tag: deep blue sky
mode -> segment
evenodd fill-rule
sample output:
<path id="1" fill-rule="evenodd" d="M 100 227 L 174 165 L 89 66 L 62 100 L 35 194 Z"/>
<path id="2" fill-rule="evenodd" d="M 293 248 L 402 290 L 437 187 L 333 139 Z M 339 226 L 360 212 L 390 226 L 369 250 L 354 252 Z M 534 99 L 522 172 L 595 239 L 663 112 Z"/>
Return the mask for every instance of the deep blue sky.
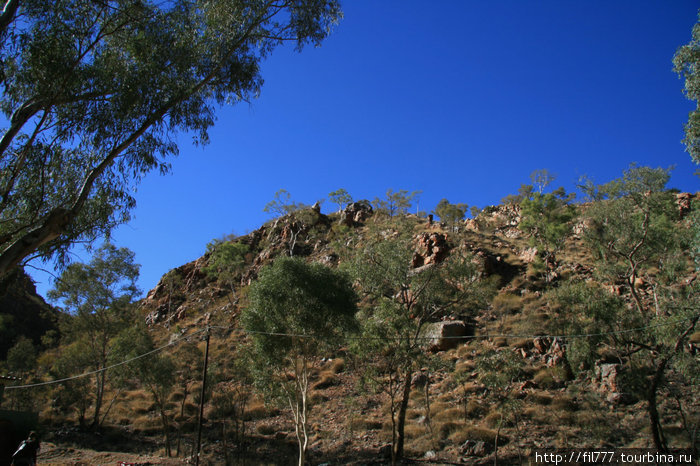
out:
<path id="1" fill-rule="evenodd" d="M 345 17 L 320 48 L 308 48 L 299 54 L 288 48 L 278 49 L 263 65 L 264 84 L 260 98 L 251 103 L 222 109 L 208 147 L 193 147 L 188 135 L 179 135 L 180 156 L 172 161 L 172 175 L 150 175 L 140 184 L 133 221 L 114 232 L 114 243 L 134 250 L 142 267 L 140 286 L 148 292 L 168 270 L 200 257 L 211 239 L 232 232 L 243 234 L 259 227 L 269 216 L 261 211 L 278 189 L 287 189 L 296 201 L 312 203 L 342 186 L 356 199 L 380 197 L 389 189 L 423 190 L 419 207 L 430 212 L 441 198 L 482 207 L 516 191 L 534 169 L 546 168 L 559 176 L 556 184 L 572 189 L 579 175 L 588 174 L 601 183 L 618 176 L 631 161 L 654 167 L 676 165 L 670 186 L 687 191 L 700 190 L 700 180 L 691 173 L 696 169 L 681 144 L 683 124 L 693 106 L 682 94 L 683 83 L 672 71 L 671 59 L 678 46 L 687 43 L 700 6 L 696 1 L 598 1 L 538 0 L 478 1 L 346 0 L 343 5 Z M 32 270 L 42 294 L 52 285 L 47 277 Z M 90 260 L 83 252 L 76 260 Z M 323 211 L 334 210 L 327 201 Z"/>

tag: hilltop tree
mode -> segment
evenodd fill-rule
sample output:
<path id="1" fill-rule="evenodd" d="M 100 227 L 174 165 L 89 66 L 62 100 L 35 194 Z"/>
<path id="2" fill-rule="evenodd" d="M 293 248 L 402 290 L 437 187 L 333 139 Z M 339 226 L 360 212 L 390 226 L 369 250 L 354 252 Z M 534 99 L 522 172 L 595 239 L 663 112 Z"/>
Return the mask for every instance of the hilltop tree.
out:
<path id="1" fill-rule="evenodd" d="M 391 189 L 388 189 L 386 193 L 386 199 L 375 198 L 372 204 L 374 205 L 375 209 L 386 214 L 391 218 L 398 214 L 406 214 L 412 205 L 414 200 L 421 194 L 421 191 L 413 191 L 409 193 L 407 190 L 400 190 L 395 192 Z"/>
<path id="2" fill-rule="evenodd" d="M 273 214 L 277 216 L 283 216 L 308 207 L 307 205 L 293 201 L 289 192 L 283 189 L 279 189 L 275 194 L 273 200 L 266 204 L 262 211 Z"/>
<path id="3" fill-rule="evenodd" d="M 330 201 L 338 206 L 339 210 L 342 210 L 345 206 L 353 201 L 352 197 L 345 189 L 341 188 L 328 194 Z"/>
<path id="4" fill-rule="evenodd" d="M 311 368 L 318 363 L 321 352 L 342 340 L 344 333 L 355 327 L 356 296 L 349 278 L 345 275 L 320 264 L 308 264 L 300 259 L 283 257 L 261 270 L 259 277 L 251 286 L 249 296 L 250 304 L 242 316 L 243 325 L 253 341 L 253 357 L 257 359 L 253 368 L 258 385 L 270 395 L 285 402 L 292 412 L 299 449 L 299 466 L 304 465 L 308 445 L 309 377 Z"/>
<path id="5" fill-rule="evenodd" d="M 457 231 L 459 221 L 463 220 L 469 205 L 463 203 L 457 204 L 452 204 L 446 199 L 442 199 L 437 205 L 434 212 L 440 219 L 450 225 L 453 231 Z"/>
<path id="6" fill-rule="evenodd" d="M 530 174 L 530 178 L 534 186 L 539 194 L 543 193 L 545 188 L 551 184 L 556 178 L 556 175 L 552 174 L 546 169 L 539 169 L 534 171 Z"/>
<path id="7" fill-rule="evenodd" d="M 55 288 L 49 291 L 48 296 L 53 300 L 62 300 L 63 306 L 74 315 L 65 330 L 74 350 L 68 352 L 71 361 L 67 366 L 75 370 L 91 370 L 100 371 L 95 374 L 94 408 L 91 426 L 95 427 L 101 424 L 100 414 L 107 383 L 107 371 L 102 371 L 108 364 L 109 356 L 112 350 L 112 340 L 126 325 L 130 316 L 131 302 L 141 293 L 136 284 L 139 272 L 139 265 L 134 263 L 134 253 L 126 248 L 116 248 L 113 244 L 106 243 L 96 251 L 89 264 L 75 263 L 68 266 L 57 281 Z"/>
<path id="8" fill-rule="evenodd" d="M 135 202 L 131 194 L 134 185 L 152 170 L 169 171 L 168 159 L 177 153 L 176 134 L 191 134 L 198 145 L 208 143 L 208 129 L 214 124 L 217 106 L 251 100 L 261 91 L 260 63 L 280 44 L 291 41 L 299 51 L 307 44 L 319 45 L 342 15 L 337 0 L 283 0 L 272 2 L 253 2 L 242 0 L 202 0 L 159 2 L 148 0 L 130 2 L 79 0 L 48 2 L 41 0 L 8 0 L 0 17 L 0 74 L 3 78 L 0 107 L 8 123 L 0 136 L 0 277 L 31 257 L 54 258 L 65 265 L 69 248 L 77 241 L 92 241 L 109 233 L 114 226 L 127 221 Z"/>
<path id="9" fill-rule="evenodd" d="M 699 21 L 692 27 L 692 37 L 690 42 L 677 50 L 673 58 L 673 69 L 681 78 L 685 79 L 685 85 L 684 92 L 687 98 L 696 102 L 696 109 L 689 113 L 688 120 L 685 126 L 685 137 L 682 142 L 686 145 L 686 151 L 690 154 L 691 158 L 695 163 L 700 164 L 700 14 Z"/>

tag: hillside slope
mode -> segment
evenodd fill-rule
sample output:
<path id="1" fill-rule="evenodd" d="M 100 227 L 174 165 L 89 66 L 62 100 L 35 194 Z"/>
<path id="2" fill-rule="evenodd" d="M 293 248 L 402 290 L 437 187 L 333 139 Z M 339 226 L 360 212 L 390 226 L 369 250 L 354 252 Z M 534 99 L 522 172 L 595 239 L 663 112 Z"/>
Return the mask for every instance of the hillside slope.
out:
<path id="1" fill-rule="evenodd" d="M 276 219 L 247 235 L 230 240 L 246 245 L 245 265 L 232 277 L 233 287 L 207 269 L 211 258 L 207 255 L 168 273 L 141 304 L 144 318 L 163 343 L 212 325 L 212 360 L 218 367 L 213 398 L 208 407 L 207 453 L 219 459 L 227 447 L 246 457 L 264 459 L 274 451 L 286 451 L 291 462 L 294 457 L 294 428 L 284 409 L 265 404 L 249 384 L 238 384 L 236 362 L 247 338 L 237 322 L 246 302 L 246 290 L 266 264 L 289 254 L 336 268 L 369 242 L 408 232 L 414 252 L 412 265 L 416 270 L 443 262 L 456 253 L 468 253 L 478 265 L 484 283 L 496 283 L 490 304 L 478 309 L 454 306 L 435 323 L 434 339 L 425 350 L 434 362 L 415 375 L 407 415 L 407 456 L 477 464 L 492 462 L 497 444 L 499 457 L 511 460 L 530 455 L 535 448 L 572 447 L 653 447 L 644 381 L 653 379 L 653 367 L 636 369 L 634 357 L 624 353 L 629 346 L 614 344 L 627 329 L 618 326 L 604 337 L 565 338 L 551 335 L 571 334 L 572 327 L 560 323 L 569 314 L 555 298 L 557 290 L 578 283 L 595 284 L 595 289 L 620 299 L 633 312 L 633 300 L 624 282 L 601 282 L 596 260 L 582 238 L 587 224 L 581 214 L 587 206 L 578 206 L 572 229 L 544 277 L 540 255 L 519 227 L 523 213 L 514 205 L 492 207 L 455 228 L 411 215 L 390 217 L 373 212 L 367 203 L 354 203 L 343 212 L 325 216 L 317 210 L 307 210 Z M 313 463 L 334 460 L 363 463 L 387 455 L 391 432 L 386 395 L 357 387 L 363 373 L 345 347 L 339 347 L 314 371 L 311 454 Z M 659 392 L 658 409 L 668 445 L 675 447 L 697 446 L 697 432 L 692 430 L 700 421 L 700 401 L 694 387 L 672 370 L 666 376 L 669 382 Z M 498 389 L 489 381 L 485 361 L 494 355 L 508 355 L 500 364 L 516 364 L 516 374 Z M 657 299 L 654 277 L 640 277 L 635 289 L 646 306 Z M 463 340 L 438 338 L 446 322 L 458 322 Z M 682 352 L 697 359 L 700 334 L 693 329 Z M 680 288 L 694 282 L 696 275 L 689 263 L 676 279 Z M 581 342 L 592 346 L 590 364 L 571 352 L 580 350 Z M 154 432 L 157 424 L 142 419 L 133 428 Z M 179 422 L 193 428 L 195 405 L 190 405 L 191 416 L 181 415 Z M 677 195 L 687 212 L 693 196 Z M 222 409 L 220 397 L 233 399 L 234 408 Z M 182 390 L 172 398 L 185 406 Z M 360 306 L 372 305 L 364 299 Z M 224 434 L 227 428 L 237 432 Z"/>

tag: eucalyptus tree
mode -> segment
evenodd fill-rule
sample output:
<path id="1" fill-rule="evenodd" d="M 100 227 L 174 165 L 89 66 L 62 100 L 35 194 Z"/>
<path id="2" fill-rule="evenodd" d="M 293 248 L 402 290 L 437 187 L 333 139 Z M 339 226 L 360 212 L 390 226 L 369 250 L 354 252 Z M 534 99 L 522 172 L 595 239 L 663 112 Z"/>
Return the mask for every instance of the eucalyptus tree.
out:
<path id="1" fill-rule="evenodd" d="M 103 420 L 100 416 L 107 383 L 107 373 L 104 369 L 108 366 L 114 338 L 128 325 L 132 310 L 131 303 L 141 293 L 136 284 L 139 272 L 139 265 L 134 263 L 134 253 L 126 248 L 116 248 L 113 244 L 106 243 L 96 251 L 93 258 L 88 264 L 74 263 L 68 266 L 56 282 L 55 288 L 49 291 L 48 296 L 54 300 L 62 300 L 63 307 L 73 314 L 65 329 L 68 350 L 64 357 L 71 360 L 61 362 L 60 366 L 73 371 L 95 371 L 94 378 L 92 427 L 100 425 Z"/>
<path id="2" fill-rule="evenodd" d="M 542 255 L 542 264 L 537 264 L 544 268 L 546 281 L 550 283 L 552 276 L 550 269 L 554 263 L 556 253 L 563 247 L 565 239 L 571 230 L 570 221 L 574 218 L 575 212 L 573 208 L 569 203 L 571 196 L 567 196 L 564 190 L 561 188 L 550 193 L 535 192 L 521 201 L 521 208 L 522 220 L 517 227 L 529 234 L 531 244 L 539 249 Z"/>
<path id="3" fill-rule="evenodd" d="M 665 450 L 668 445 L 665 438 L 657 398 L 671 372 L 691 385 L 700 381 L 700 367 L 695 358 L 688 358 L 683 349 L 689 337 L 695 330 L 700 314 L 700 288 L 694 280 L 688 278 L 691 259 L 698 258 L 697 252 L 699 221 L 697 210 L 683 223 L 680 218 L 673 194 L 664 190 L 670 176 L 670 169 L 644 167 L 633 164 L 620 177 L 598 188 L 607 198 L 591 205 L 586 212 L 590 223 L 583 237 L 594 254 L 598 273 L 605 280 L 624 283 L 629 291 L 636 316 L 636 328 L 645 327 L 644 331 L 626 333 L 617 337 L 617 345 L 628 357 L 629 363 L 636 363 L 641 374 L 653 374 L 642 389 L 646 400 L 652 438 L 657 449 Z"/>
<path id="4" fill-rule="evenodd" d="M 242 322 L 253 343 L 252 354 L 256 363 L 252 367 L 257 384 L 267 394 L 284 402 L 292 412 L 299 449 L 299 466 L 304 465 L 308 445 L 309 377 L 312 367 L 319 362 L 320 356 L 343 340 L 344 334 L 355 328 L 356 296 L 348 276 L 320 264 L 309 264 L 300 259 L 281 257 L 272 264 L 262 269 L 258 279 L 251 285 L 249 293 L 249 307 L 242 313 Z"/>
<path id="5" fill-rule="evenodd" d="M 352 196 L 345 189 L 341 188 L 328 194 L 328 197 L 331 202 L 338 205 L 339 211 L 342 210 L 345 206 L 353 201 Z"/>
<path id="6" fill-rule="evenodd" d="M 379 391 L 387 394 L 389 398 L 389 411 L 392 428 L 392 465 L 402 460 L 405 438 L 404 431 L 412 378 L 416 371 L 428 364 L 429 360 L 423 332 L 429 322 L 439 320 L 454 306 L 459 306 L 459 310 L 476 308 L 484 304 L 493 291 L 491 284 L 481 281 L 481 275 L 470 255 L 455 252 L 442 264 L 432 264 L 419 270 L 412 267 L 412 259 L 414 252 L 410 238 L 397 232 L 396 236 L 371 238 L 345 263 L 355 280 L 364 299 L 369 305 L 363 307 L 359 314 L 362 338 L 352 348 L 366 369 L 364 378 Z"/>
<path id="7" fill-rule="evenodd" d="M 464 219 L 467 210 L 469 206 L 463 203 L 451 204 L 448 200 L 443 198 L 439 202 L 433 212 L 443 221 L 450 225 L 450 226 L 453 231 L 457 231 L 459 222 Z"/>
<path id="8" fill-rule="evenodd" d="M 235 289 L 236 278 L 240 279 L 239 275 L 245 264 L 245 256 L 249 251 L 249 247 L 243 243 L 237 242 L 214 240 L 207 245 L 207 252 L 209 256 L 208 264 L 205 270 L 209 275 L 214 277 L 227 286 L 229 291 L 228 298 L 230 304 L 233 307 L 237 301 Z"/>
<path id="9" fill-rule="evenodd" d="M 128 385 L 129 381 L 136 380 L 152 397 L 159 414 L 164 437 L 166 456 L 172 456 L 171 445 L 172 433 L 171 435 L 172 416 L 168 408 L 168 399 L 176 381 L 176 364 L 171 356 L 161 352 L 157 352 L 152 338 L 144 324 L 140 323 L 124 329 L 114 340 L 113 348 L 110 359 L 115 363 L 130 360 L 128 364 L 117 367 L 115 371 L 115 377 L 118 385 Z M 146 354 L 149 356 L 143 357 L 138 357 Z"/>
<path id="10" fill-rule="evenodd" d="M 191 134 L 196 144 L 206 144 L 219 106 L 248 101 L 259 94 L 262 83 L 260 63 L 279 45 L 290 42 L 300 51 L 307 44 L 319 45 L 342 15 L 337 0 L 178 0 L 163 2 L 152 0 L 69 0 L 52 3 L 44 0 L 8 0 L 0 17 L 0 108 L 6 120 L 0 135 L 0 276 L 37 255 L 66 263 L 68 249 L 75 241 L 91 241 L 108 233 L 116 225 L 128 220 L 135 201 L 132 195 L 134 186 L 150 171 L 168 172 L 170 158 L 177 154 L 176 133 Z"/>
<path id="11" fill-rule="evenodd" d="M 399 190 L 395 192 L 391 189 L 387 189 L 385 199 L 377 198 L 372 202 L 377 210 L 386 214 L 391 218 L 398 214 L 406 214 L 413 204 L 413 202 L 419 198 L 422 191 L 414 191 L 410 192 L 406 190 Z"/>
<path id="12" fill-rule="evenodd" d="M 696 102 L 696 109 L 690 112 L 688 116 L 688 120 L 685 126 L 685 137 L 683 140 L 687 151 L 695 163 L 700 164 L 700 52 L 700 15 L 699 20 L 693 27 L 692 32 L 691 39 L 689 43 L 680 47 L 676 52 L 673 58 L 673 69 L 680 77 L 685 79 L 684 93 L 688 99 Z"/>

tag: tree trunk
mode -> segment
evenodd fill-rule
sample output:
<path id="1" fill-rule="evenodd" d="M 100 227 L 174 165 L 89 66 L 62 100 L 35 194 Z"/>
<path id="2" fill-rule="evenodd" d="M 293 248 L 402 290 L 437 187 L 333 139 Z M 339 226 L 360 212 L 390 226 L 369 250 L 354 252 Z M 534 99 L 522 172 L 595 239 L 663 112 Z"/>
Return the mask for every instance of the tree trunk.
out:
<path id="1" fill-rule="evenodd" d="M 405 422 L 407 409 L 410 395 L 410 391 L 412 379 L 412 373 L 410 370 L 406 375 L 404 382 L 401 402 L 399 408 L 397 419 L 397 436 L 396 443 L 394 447 L 395 454 L 394 455 L 396 461 L 400 461 L 403 457 L 403 454 L 405 437 L 404 433 L 405 429 Z"/>
<path id="2" fill-rule="evenodd" d="M 656 369 L 655 373 L 650 385 L 647 397 L 649 418 L 653 441 L 656 449 L 666 453 L 667 447 L 663 433 L 663 429 L 660 422 L 657 406 L 657 391 L 663 375 L 666 366 L 670 358 L 668 355 L 661 361 Z"/>
<path id="3" fill-rule="evenodd" d="M 92 423 L 90 428 L 96 428 L 100 426 L 100 415 L 102 402 L 104 394 L 105 378 L 105 371 L 101 371 L 96 376 L 96 394 L 94 414 Z"/>

